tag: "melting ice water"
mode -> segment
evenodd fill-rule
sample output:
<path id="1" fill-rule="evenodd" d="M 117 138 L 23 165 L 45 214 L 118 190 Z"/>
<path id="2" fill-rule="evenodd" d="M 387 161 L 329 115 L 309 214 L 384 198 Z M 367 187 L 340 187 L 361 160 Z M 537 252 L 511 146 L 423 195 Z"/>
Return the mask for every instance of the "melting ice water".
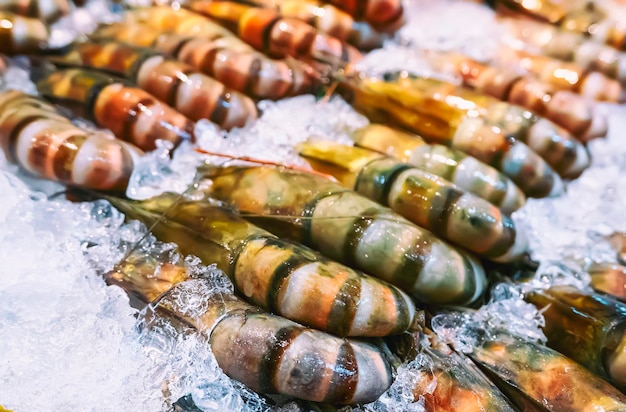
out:
<path id="1" fill-rule="evenodd" d="M 117 287 L 107 287 L 98 275 L 120 258 L 120 243 L 134 241 L 144 232 L 139 224 L 122 225 L 121 216 L 103 203 L 75 204 L 60 200 L 52 201 L 32 191 L 33 186 L 50 194 L 61 187 L 27 178 L 29 188 L 14 176 L 15 168 L 5 165 L 0 175 L 0 189 L 4 199 L 0 203 L 0 252 L 5 269 L 0 272 L 0 405 L 19 410 L 128 410 L 155 411 L 164 409 L 163 382 L 172 401 L 188 393 L 202 410 L 264 410 L 263 401 L 222 374 L 201 338 L 185 336 L 164 339 L 160 334 L 137 333 L 136 311 L 128 306 L 128 298 Z M 611 133 L 608 139 L 590 143 L 594 164 L 580 179 L 568 185 L 566 194 L 556 199 L 531 200 L 514 218 L 531 236 L 531 256 L 542 263 L 540 281 L 586 284 L 568 268 L 581 269 L 589 260 L 615 261 L 615 252 L 605 238 L 614 230 L 626 230 L 624 171 L 626 149 L 618 136 L 626 125 L 624 108 L 606 108 L 611 114 Z M 307 95 L 274 103 L 262 102 L 263 117 L 254 124 L 226 135 L 199 121 L 200 148 L 214 152 L 306 166 L 290 147 L 310 137 L 349 143 L 348 133 L 368 123 L 338 97 L 324 104 Z M 489 10 L 469 3 L 414 0 L 409 5 L 409 24 L 397 35 L 397 41 L 374 53 L 361 66 L 373 71 L 411 69 L 428 71 L 420 56 L 406 45 L 465 52 L 478 59 L 491 57 L 500 33 Z M 441 336 L 471 344 L 477 324 L 508 328 L 540 341 L 541 317 L 520 299 L 518 290 L 501 287 L 494 294 L 495 300 L 472 316 L 462 314 L 438 318 L 434 326 Z M 165 145 L 140 164 L 128 193 L 131 197 L 144 198 L 164 190 L 183 191 L 192 180 L 194 167 L 205 160 L 224 163 L 227 159 L 201 155 L 184 146 L 170 162 Z M 402 366 L 392 387 L 381 399 L 361 409 L 369 411 L 421 410 L 422 404 L 411 401 L 412 369 L 425 366 L 416 361 Z M 59 22 L 58 30 L 70 30 L 56 35 L 59 43 L 76 34 L 87 32 L 96 22 L 90 17 L 80 13 L 72 18 L 82 20 Z M 35 92 L 25 72 L 13 67 L 1 86 Z"/>

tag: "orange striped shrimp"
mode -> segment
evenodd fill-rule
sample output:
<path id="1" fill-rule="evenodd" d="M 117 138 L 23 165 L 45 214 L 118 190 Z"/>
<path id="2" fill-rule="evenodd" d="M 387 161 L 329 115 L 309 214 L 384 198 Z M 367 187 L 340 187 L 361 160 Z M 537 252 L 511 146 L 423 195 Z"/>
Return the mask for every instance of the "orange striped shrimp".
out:
<path id="1" fill-rule="evenodd" d="M 292 57 L 298 59 L 311 60 L 337 67 L 342 67 L 347 64 L 356 64 L 362 57 L 359 51 L 343 41 L 336 38 L 317 31 L 312 25 L 295 18 L 281 16 L 276 10 L 253 7 L 227 1 L 217 2 L 191 2 L 190 9 L 223 23 L 237 33 L 240 38 L 257 49 L 274 58 L 281 58 Z"/>
<path id="2" fill-rule="evenodd" d="M 115 24 L 99 28 L 92 37 L 99 39 L 115 40 L 142 47 L 151 47 L 161 52 L 170 54 L 205 74 L 214 78 L 233 89 L 255 98 L 274 99 L 314 92 L 319 84 L 319 76 L 312 68 L 297 61 L 289 60 L 274 60 L 256 51 L 251 47 L 229 33 L 225 35 L 205 33 L 185 35 L 161 29 L 158 19 L 152 20 L 139 18 L 137 20 L 124 24 Z M 164 9 L 156 8 L 152 13 L 158 16 Z"/>
<path id="3" fill-rule="evenodd" d="M 8 160 L 36 176 L 70 185 L 100 190 L 124 191 L 136 163 L 143 154 L 141 150 L 130 144 L 113 138 L 102 133 L 86 131 L 72 124 L 70 120 L 60 115 L 52 105 L 38 98 L 16 91 L 0 92 L 0 144 Z"/>
<path id="4" fill-rule="evenodd" d="M 352 16 L 358 21 L 363 20 L 369 23 L 377 30 L 384 32 L 394 32 L 403 25 L 405 21 L 403 4 L 401 0 L 367 0 L 363 1 L 351 0 L 323 0 L 324 2 L 332 4 Z"/>
<path id="5" fill-rule="evenodd" d="M 438 69 L 450 72 L 460 77 L 465 85 L 473 88 L 477 91 L 523 107 L 543 116 L 568 130 L 580 140 L 586 142 L 594 138 L 605 136 L 607 132 L 608 122 L 605 115 L 599 111 L 595 104 L 582 96 L 571 92 L 559 89 L 530 75 L 525 75 L 521 72 L 504 67 L 485 64 L 459 54 L 447 53 L 429 56 L 429 63 Z"/>
<path id="6" fill-rule="evenodd" d="M 70 13 L 70 2 L 67 0 L 0 0 L 0 9 L 6 12 L 14 13 L 18 15 L 37 19 L 45 23 L 51 23 Z"/>
<path id="7" fill-rule="evenodd" d="M 56 64 L 78 66 L 103 70 L 121 76 L 134 83 L 140 88 L 153 95 L 193 121 L 207 119 L 227 130 L 237 127 L 241 127 L 258 117 L 258 111 L 254 102 L 246 96 L 228 88 L 218 81 L 203 74 L 186 64 L 167 57 L 160 53 L 147 48 L 138 48 L 118 42 L 86 42 L 77 44 L 65 55 L 59 58 L 49 58 Z"/>
<path id="8" fill-rule="evenodd" d="M 101 127 L 110 129 L 120 139 L 131 142 L 143 150 L 149 151 L 155 149 L 157 140 L 162 139 L 177 145 L 185 140 L 194 142 L 194 130 L 195 123 L 146 92 L 131 85 L 124 81 L 99 72 L 79 69 L 67 69 L 53 72 L 37 82 L 37 88 L 45 98 L 61 104 L 80 116 L 94 121 Z"/>
<path id="9" fill-rule="evenodd" d="M 488 124 L 499 129 L 503 135 L 525 143 L 541 157 L 564 178 L 576 178 L 590 165 L 590 157 L 585 147 L 565 130 L 546 119 L 521 107 L 506 103 L 494 98 L 474 92 L 466 88 L 456 86 L 450 83 L 423 77 L 392 73 L 387 76 L 394 84 L 401 88 L 396 92 L 410 104 L 415 104 L 417 110 L 429 111 L 429 103 L 434 105 L 439 104 L 441 110 L 464 113 L 467 117 L 484 118 Z"/>
<path id="10" fill-rule="evenodd" d="M 617 87 L 608 79 L 615 79 L 618 83 L 626 84 L 626 54 L 609 46 L 589 39 L 581 34 L 565 31 L 550 25 L 532 21 L 520 21 L 508 19 L 504 21 L 507 27 L 515 37 L 525 43 L 527 48 L 534 53 L 539 53 L 552 58 L 570 62 L 570 64 L 560 62 L 561 70 L 567 70 L 578 73 L 582 83 L 583 75 L 589 77 L 595 72 L 596 82 L 603 78 L 597 75 L 601 73 L 606 77 L 602 80 L 603 87 L 613 89 Z M 551 65 L 558 66 L 559 62 L 545 58 L 532 57 L 528 54 L 519 52 L 517 58 L 540 59 L 535 63 L 545 70 Z M 601 93 L 602 89 L 599 84 L 595 93 L 587 92 L 591 97 L 598 93 L 602 98 L 598 100 L 620 101 L 619 96 L 615 97 L 616 91 L 612 90 Z M 592 86 L 579 85 L 580 90 L 587 90 Z M 585 73 L 580 70 L 592 73 Z"/>

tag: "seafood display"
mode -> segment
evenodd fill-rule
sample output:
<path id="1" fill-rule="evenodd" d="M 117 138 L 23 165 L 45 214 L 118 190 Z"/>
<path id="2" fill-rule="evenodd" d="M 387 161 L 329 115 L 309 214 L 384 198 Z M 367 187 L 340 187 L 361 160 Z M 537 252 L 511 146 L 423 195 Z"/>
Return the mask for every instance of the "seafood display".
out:
<path id="1" fill-rule="evenodd" d="M 621 156 L 604 147 L 612 109 L 626 100 L 620 6 L 611 2 L 491 1 L 496 23 L 507 30 L 491 59 L 479 60 L 457 50 L 441 51 L 427 41 L 415 46 L 428 70 L 395 61 L 373 73 L 359 63 L 372 48 L 411 50 L 397 30 L 410 30 L 416 6 L 397 0 L 263 0 L 104 2 L 111 15 L 93 20 L 92 1 L 40 0 L 0 0 L 0 31 L 5 35 L 0 57 L 0 143 L 8 171 L 36 185 L 46 180 L 58 183 L 43 196 L 87 210 L 94 203 L 90 217 L 119 230 L 109 243 L 94 231 L 58 248 L 82 254 L 105 287 L 120 286 L 137 310 L 132 319 L 152 359 L 169 358 L 192 337 L 206 353 L 190 362 L 214 364 L 230 387 L 258 400 L 257 410 L 269 410 L 291 400 L 303 410 L 362 407 L 366 410 L 409 410 L 408 404 L 433 412 L 626 410 L 625 270 L 618 239 L 605 234 L 620 232 L 626 223 L 603 221 L 584 233 L 602 245 L 583 252 L 562 252 L 563 262 L 548 260 L 536 244 L 542 228 L 532 227 L 528 213 L 545 206 L 547 222 L 556 216 L 550 205 L 563 201 L 571 188 L 591 190 L 586 174 L 598 173 L 594 156 L 604 156 L 599 165 L 619 169 Z M 169 371 L 147 372 L 162 383 L 164 411 L 218 409 L 212 398 L 228 401 L 210 376 L 191 387 L 189 377 Z M 618 182 L 581 202 L 599 214 L 624 192 Z M 287 98 L 293 114 L 276 116 L 281 99 Z M 7 216 L 42 224 L 28 210 Z M 107 247 L 115 262 L 97 260 Z M 308 121 L 299 111 L 309 97 Z"/>

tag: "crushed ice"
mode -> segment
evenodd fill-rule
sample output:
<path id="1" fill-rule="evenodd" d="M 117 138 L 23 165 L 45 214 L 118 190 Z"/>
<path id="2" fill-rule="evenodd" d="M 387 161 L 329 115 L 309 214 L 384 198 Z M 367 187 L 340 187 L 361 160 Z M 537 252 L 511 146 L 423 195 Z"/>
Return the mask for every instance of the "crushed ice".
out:
<path id="1" fill-rule="evenodd" d="M 551 199 L 530 199 L 522 210 L 516 216 L 516 222 L 527 227 L 532 258 L 540 262 L 557 262 L 565 264 L 575 270 L 584 270 L 591 262 L 601 262 L 612 263 L 617 262 L 617 253 L 609 238 L 616 231 L 626 231 L 626 216 L 623 212 L 626 207 L 626 181 L 622 178 L 626 172 L 626 148 L 623 143 L 622 132 L 626 126 L 625 108 L 621 107 L 606 107 L 609 114 L 609 135 L 604 139 L 598 139 L 592 142 L 589 147 L 593 161 L 592 165 L 582 176 L 568 184 L 566 192 L 562 196 Z"/>
<path id="2" fill-rule="evenodd" d="M 118 288 L 105 288 L 102 280 L 96 277 L 83 252 L 82 242 L 87 237 L 105 247 L 119 229 L 119 221 L 98 221 L 93 219 L 88 204 L 76 205 L 65 202 L 49 201 L 33 192 L 9 173 L 1 172 L 0 187 L 3 197 L 0 219 L 2 225 L 0 254 L 5 268 L 0 274 L 0 298 L 3 303 L 0 313 L 0 329 L 3 337 L 0 341 L 0 399 L 5 407 L 21 410 L 128 410 L 138 405 L 146 409 L 158 410 L 160 400 L 156 398 L 137 397 L 136 393 L 146 392 L 148 382 L 138 378 L 138 372 L 148 372 L 151 368 L 131 338 L 135 320 L 126 295 Z"/>
<path id="3" fill-rule="evenodd" d="M 242 128 L 233 129 L 229 132 L 220 130 L 208 121 L 197 121 L 195 132 L 197 139 L 197 147 L 211 154 L 198 153 L 191 145 L 184 144 L 175 151 L 173 158 L 169 158 L 169 149 L 165 143 L 154 152 L 147 154 L 134 171 L 126 194 L 133 199 L 143 199 L 160 194 L 165 191 L 184 192 L 193 181 L 197 167 L 205 163 L 220 165 L 229 165 L 249 162 L 244 159 L 271 162 L 300 167 L 309 168 L 308 163 L 297 155 L 294 145 L 309 140 L 329 140 L 352 145 L 350 134 L 369 123 L 365 117 L 359 114 L 340 97 L 334 97 L 327 101 L 318 101 L 313 95 L 304 95 L 275 102 L 263 101 L 258 104 L 263 112 L 259 120 Z"/>
<path id="4" fill-rule="evenodd" d="M 0 342 L 0 399 L 4 407 L 20 410 L 93 410 L 104 411 L 137 410 L 153 411 L 164 410 L 164 386 L 173 401 L 189 393 L 203 410 L 263 410 L 265 402 L 228 378 L 220 371 L 205 341 L 194 335 L 179 335 L 164 345 L 154 345 L 158 340 L 147 333 L 137 334 L 136 311 L 130 307 L 127 295 L 117 287 L 107 287 L 98 274 L 108 270 L 123 256 L 125 245 L 132 245 L 143 237 L 147 230 L 136 222 L 124 225 L 123 216 L 104 201 L 76 204 L 63 200 L 52 200 L 32 191 L 12 174 L 2 170 L 0 174 L 0 190 L 4 194 L 0 209 L 0 256 L 6 269 L 0 273 L 0 330 L 3 338 Z M 232 293 L 232 285 L 213 269 L 199 267 L 197 259 L 187 259 L 196 275 L 202 274 L 219 293 Z"/>
<path id="5" fill-rule="evenodd" d="M 512 335 L 531 341 L 545 343 L 546 338 L 541 329 L 545 321 L 543 317 L 532 304 L 526 303 L 522 298 L 522 293 L 519 287 L 502 283 L 495 286 L 490 302 L 476 310 L 467 309 L 462 311 L 438 314 L 432 320 L 432 329 L 444 342 L 452 344 L 459 351 L 468 353 L 485 338 L 491 336 L 496 336 L 498 331 L 506 331 Z"/>
<path id="6" fill-rule="evenodd" d="M 416 400 L 413 390 L 424 371 L 433 369 L 433 361 L 427 356 L 419 353 L 414 359 L 399 366 L 397 370 L 397 374 L 390 388 L 375 401 L 360 408 L 355 409 L 355 411 L 370 412 L 421 412 L 426 411 L 422 398 Z M 429 389 L 433 390 L 436 388 L 432 387 Z"/>
<path id="7" fill-rule="evenodd" d="M 4 201 L 0 202 L 0 242 L 5 271 L 0 272 L 0 333 L 0 402 L 4 407 L 32 410 L 162 410 L 165 395 L 171 402 L 188 393 L 202 410 L 264 410 L 267 406 L 262 399 L 221 373 L 205 342 L 196 334 L 172 334 L 171 324 L 137 331 L 136 311 L 129 307 L 127 298 L 118 287 L 107 287 L 97 274 L 109 269 L 124 250 L 118 246 L 138 240 L 146 231 L 138 223 L 122 224 L 122 216 L 103 202 L 76 205 L 60 200 L 51 200 L 32 190 L 33 186 L 51 195 L 61 186 L 26 178 L 30 188 L 14 177 L 16 167 L 3 165 L 0 181 Z M 611 121 L 609 138 L 589 143 L 593 166 L 568 186 L 564 196 L 548 199 L 532 199 L 513 217 L 530 234 L 531 257 L 540 263 L 538 274 L 526 287 L 543 287 L 565 283 L 585 287 L 589 282 L 584 270 L 591 261 L 614 262 L 617 254 L 608 238 L 615 231 L 626 231 L 624 170 L 626 151 L 620 136 L 626 125 L 625 109 L 607 106 Z M 202 122 L 197 122 L 198 147 L 215 153 L 306 166 L 295 154 L 291 146 L 309 138 L 324 138 L 350 144 L 349 134 L 368 122 L 338 97 L 322 103 L 310 95 L 273 102 L 260 102 L 263 115 L 258 122 L 225 134 Z M 414 0 L 408 5 L 409 22 L 390 43 L 366 57 L 360 68 L 375 76 L 391 70 L 407 70 L 426 75 L 434 74 L 422 55 L 422 50 L 459 51 L 482 61 L 493 57 L 503 33 L 489 8 L 465 2 L 426 0 Z M 480 310 L 440 314 L 433 319 L 433 329 L 446 341 L 465 351 L 483 336 L 501 328 L 535 341 L 544 342 L 541 314 L 520 298 L 524 288 L 499 284 L 492 293 L 492 300 Z M 128 193 L 133 198 L 144 198 L 166 190 L 183 191 L 193 179 L 193 168 L 205 161 L 225 163 L 233 160 L 217 156 L 201 155 L 185 144 L 170 158 L 166 143 L 140 163 Z M 362 408 L 367 411 L 418 410 L 424 406 L 412 398 L 413 369 L 429 367 L 421 357 L 400 367 L 392 387 L 377 401 Z M 61 45 L 93 29 L 98 22 L 115 18 L 115 7 L 105 1 L 91 0 L 87 8 L 59 22 L 53 30 L 53 45 Z M 18 65 L 10 67 L 0 86 L 35 93 L 26 71 Z M 218 287 L 228 291 L 227 281 Z"/>
<path id="8" fill-rule="evenodd" d="M 485 5 L 471 2 L 451 0 L 412 0 L 406 3 L 407 24 L 396 33 L 397 42 L 402 45 L 428 50 L 447 51 L 454 51 L 465 54 L 477 60 L 490 60 L 496 52 L 504 33 L 504 28 L 496 22 L 495 13 Z"/>

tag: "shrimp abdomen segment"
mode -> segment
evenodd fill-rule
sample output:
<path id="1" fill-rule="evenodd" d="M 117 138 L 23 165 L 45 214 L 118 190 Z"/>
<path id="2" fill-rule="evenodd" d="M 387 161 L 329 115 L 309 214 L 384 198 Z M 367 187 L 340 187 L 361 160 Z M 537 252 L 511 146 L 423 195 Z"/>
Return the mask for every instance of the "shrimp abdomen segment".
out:
<path id="1" fill-rule="evenodd" d="M 289 318 L 306 324 L 313 325 L 339 336 L 383 336 L 400 333 L 410 327 L 415 313 L 415 308 L 409 297 L 395 287 L 362 275 L 340 264 L 321 258 L 302 246 L 282 242 L 269 238 L 250 239 L 237 259 L 234 272 L 235 282 L 243 293 L 253 302 Z"/>
<path id="2" fill-rule="evenodd" d="M 220 322 L 210 335 L 210 342 L 224 372 L 235 379 L 248 383 L 253 389 L 267 393 L 279 393 L 306 398 L 314 401 L 344 404 L 373 401 L 392 384 L 391 369 L 380 350 L 369 343 L 341 340 L 328 335 L 324 336 L 293 323 L 287 322 L 262 314 L 251 314 L 247 316 L 229 317 Z"/>

